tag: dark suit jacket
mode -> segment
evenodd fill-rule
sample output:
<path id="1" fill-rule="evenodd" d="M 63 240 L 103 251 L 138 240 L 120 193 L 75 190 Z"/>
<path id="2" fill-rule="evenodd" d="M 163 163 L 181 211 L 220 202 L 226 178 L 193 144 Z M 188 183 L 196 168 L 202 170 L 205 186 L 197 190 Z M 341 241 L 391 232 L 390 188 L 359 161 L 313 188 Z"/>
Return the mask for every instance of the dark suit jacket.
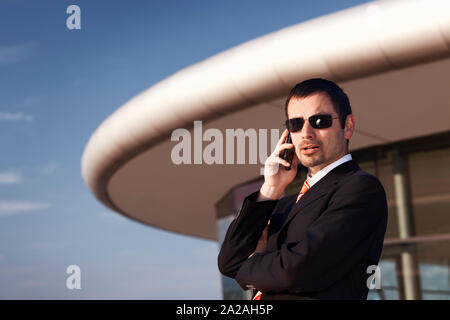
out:
<path id="1" fill-rule="evenodd" d="M 384 188 L 376 177 L 361 170 L 355 161 L 351 160 L 336 167 L 309 189 L 296 204 L 296 194 L 276 200 L 256 202 L 257 191 L 246 198 L 237 217 L 230 225 L 221 248 L 218 258 L 219 269 L 222 274 L 235 279 L 244 290 L 255 289 L 262 291 L 262 300 L 267 299 L 367 299 L 368 290 L 367 279 L 373 272 L 367 273 L 367 266 L 378 264 L 382 249 L 387 222 L 387 203 Z M 250 258 L 265 227 L 270 219 L 268 236 L 267 251 L 262 253 L 256 253 Z"/>

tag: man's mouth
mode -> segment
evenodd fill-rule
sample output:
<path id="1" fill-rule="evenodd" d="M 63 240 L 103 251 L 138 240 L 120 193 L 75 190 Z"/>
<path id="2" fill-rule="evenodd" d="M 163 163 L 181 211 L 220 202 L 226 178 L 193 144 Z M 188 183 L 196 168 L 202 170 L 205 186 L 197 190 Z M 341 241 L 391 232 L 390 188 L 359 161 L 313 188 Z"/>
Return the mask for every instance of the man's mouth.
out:
<path id="1" fill-rule="evenodd" d="M 318 151 L 319 150 L 319 146 L 317 145 L 308 145 L 301 147 L 301 149 L 302 153 L 307 155 L 312 154 Z"/>

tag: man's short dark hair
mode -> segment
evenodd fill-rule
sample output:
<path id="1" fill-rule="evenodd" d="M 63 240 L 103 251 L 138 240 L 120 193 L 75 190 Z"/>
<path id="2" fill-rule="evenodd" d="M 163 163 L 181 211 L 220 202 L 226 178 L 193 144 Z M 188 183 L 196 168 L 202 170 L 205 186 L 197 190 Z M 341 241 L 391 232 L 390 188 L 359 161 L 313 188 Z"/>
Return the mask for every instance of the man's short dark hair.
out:
<path id="1" fill-rule="evenodd" d="M 285 111 L 287 119 L 288 115 L 287 109 L 289 102 L 292 98 L 304 98 L 309 96 L 315 93 L 326 93 L 330 99 L 333 105 L 335 110 L 340 118 L 341 127 L 345 129 L 345 122 L 347 115 L 352 114 L 350 103 L 348 97 L 344 91 L 337 84 L 332 81 L 320 78 L 312 78 L 299 83 L 293 87 L 288 96 L 286 100 L 285 107 Z"/>

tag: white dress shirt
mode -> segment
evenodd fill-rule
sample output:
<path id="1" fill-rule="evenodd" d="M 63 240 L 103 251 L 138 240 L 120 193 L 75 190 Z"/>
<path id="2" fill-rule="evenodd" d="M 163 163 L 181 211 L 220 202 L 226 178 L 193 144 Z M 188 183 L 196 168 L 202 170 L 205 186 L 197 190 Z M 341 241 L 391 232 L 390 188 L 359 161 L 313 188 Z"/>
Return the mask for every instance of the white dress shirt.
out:
<path id="1" fill-rule="evenodd" d="M 352 156 L 349 154 L 347 154 L 342 157 L 334 162 L 325 167 L 311 177 L 308 172 L 307 177 L 307 179 L 310 187 L 311 187 L 321 179 L 329 172 L 336 167 L 348 161 L 352 160 Z M 259 193 L 256 200 L 258 202 L 262 201 L 269 200 L 263 196 Z"/>
<path id="2" fill-rule="evenodd" d="M 310 187 L 311 187 L 315 184 L 321 179 L 328 173 L 335 168 L 340 165 L 351 160 L 352 160 L 352 156 L 349 154 L 347 154 L 342 157 L 334 162 L 325 167 L 312 176 L 310 176 L 308 172 L 307 177 L 307 179 Z"/>

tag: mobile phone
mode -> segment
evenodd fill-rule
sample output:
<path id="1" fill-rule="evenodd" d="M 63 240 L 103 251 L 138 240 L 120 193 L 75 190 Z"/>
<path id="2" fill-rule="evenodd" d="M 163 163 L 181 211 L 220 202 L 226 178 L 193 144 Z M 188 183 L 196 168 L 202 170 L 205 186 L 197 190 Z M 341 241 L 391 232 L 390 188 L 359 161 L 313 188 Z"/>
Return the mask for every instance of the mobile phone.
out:
<path id="1" fill-rule="evenodd" d="M 291 164 L 291 166 L 287 167 L 286 167 L 283 165 L 282 165 L 285 170 L 290 170 L 292 166 L 292 162 L 294 154 L 294 148 L 289 148 L 291 149 L 287 149 L 283 150 L 280 156 L 283 159 Z M 285 143 L 292 143 L 292 139 L 290 134 L 289 132 L 287 139 L 286 137 Z"/>

